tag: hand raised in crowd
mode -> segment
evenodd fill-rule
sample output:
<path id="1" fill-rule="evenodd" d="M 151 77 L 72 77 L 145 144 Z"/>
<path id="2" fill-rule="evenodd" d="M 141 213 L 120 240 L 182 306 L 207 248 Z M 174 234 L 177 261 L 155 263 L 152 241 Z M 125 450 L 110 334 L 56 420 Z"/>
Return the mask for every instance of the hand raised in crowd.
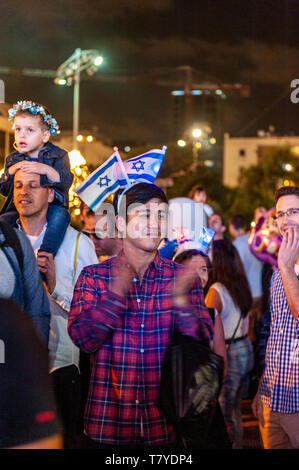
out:
<path id="1" fill-rule="evenodd" d="M 199 277 L 198 272 L 201 262 L 199 257 L 194 257 L 188 261 L 184 265 L 184 267 L 179 274 L 175 282 L 172 296 L 174 305 L 179 307 L 182 306 L 186 306 L 189 304 L 188 295 L 191 288 L 195 280 Z"/>
<path id="2" fill-rule="evenodd" d="M 296 262 L 299 257 L 299 226 L 296 224 L 289 223 L 285 225 L 283 233 L 283 237 L 281 245 L 279 249 L 278 256 L 278 265 L 280 269 L 286 268 L 294 270 L 293 269 Z"/>
<path id="3" fill-rule="evenodd" d="M 133 281 L 134 273 L 133 269 L 128 262 L 120 262 L 115 270 L 114 275 L 114 279 L 111 290 L 116 294 L 122 297 L 125 297 L 131 286 Z"/>
<path id="4" fill-rule="evenodd" d="M 55 288 L 56 282 L 56 278 L 55 265 L 53 257 L 54 256 L 50 253 L 44 252 L 39 252 L 37 257 L 37 261 L 38 267 L 41 273 L 45 274 L 45 283 L 46 287 L 50 294 L 52 294 Z"/>

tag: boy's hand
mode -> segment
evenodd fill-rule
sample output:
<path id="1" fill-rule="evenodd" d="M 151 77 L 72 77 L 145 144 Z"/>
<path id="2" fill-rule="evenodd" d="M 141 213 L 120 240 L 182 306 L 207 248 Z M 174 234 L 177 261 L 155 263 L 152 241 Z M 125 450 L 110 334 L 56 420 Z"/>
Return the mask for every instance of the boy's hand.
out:
<path id="1" fill-rule="evenodd" d="M 58 182 L 60 181 L 60 177 L 58 172 L 53 168 L 48 165 L 41 163 L 42 162 L 28 161 L 25 160 L 21 162 L 22 164 L 20 167 L 21 170 L 26 173 L 36 173 L 41 175 L 45 175 L 53 182 Z"/>
<path id="2" fill-rule="evenodd" d="M 23 162 L 22 160 L 21 162 L 19 162 L 10 166 L 8 169 L 8 173 L 13 176 L 19 169 L 21 169 Z"/>
<path id="3" fill-rule="evenodd" d="M 116 275 L 111 288 L 112 292 L 122 297 L 125 297 L 131 286 L 134 274 L 132 267 L 127 263 L 119 263 L 118 267 L 116 269 Z"/>
<path id="4" fill-rule="evenodd" d="M 40 272 L 44 274 L 46 279 L 45 283 L 48 290 L 50 294 L 52 294 L 55 288 L 56 284 L 56 278 L 55 265 L 54 261 L 53 256 L 51 253 L 43 252 L 39 252 L 37 256 L 37 261 L 38 267 Z"/>
<path id="5" fill-rule="evenodd" d="M 195 257 L 190 260 L 185 264 L 183 269 L 179 274 L 175 283 L 172 296 L 174 305 L 180 307 L 187 306 L 189 303 L 188 295 L 191 288 L 195 280 L 195 279 L 199 278 L 198 273 L 200 262 L 200 257 Z"/>

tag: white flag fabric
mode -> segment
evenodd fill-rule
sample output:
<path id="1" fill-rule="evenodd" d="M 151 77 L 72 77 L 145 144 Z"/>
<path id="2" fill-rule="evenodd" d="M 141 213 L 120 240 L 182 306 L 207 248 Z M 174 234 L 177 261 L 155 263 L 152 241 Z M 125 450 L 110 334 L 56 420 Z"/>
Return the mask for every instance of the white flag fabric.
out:
<path id="1" fill-rule="evenodd" d="M 113 153 L 110 158 L 92 173 L 77 187 L 75 191 L 82 201 L 83 200 L 95 213 L 97 210 L 105 199 L 119 188 L 127 186 L 127 180 L 122 170 L 121 165 L 115 153 Z"/>
<path id="2" fill-rule="evenodd" d="M 160 149 L 154 149 L 136 157 L 130 159 L 123 162 L 126 172 L 128 176 L 131 181 L 136 181 L 154 183 L 161 166 L 167 148 L 165 145 L 162 150 Z"/>

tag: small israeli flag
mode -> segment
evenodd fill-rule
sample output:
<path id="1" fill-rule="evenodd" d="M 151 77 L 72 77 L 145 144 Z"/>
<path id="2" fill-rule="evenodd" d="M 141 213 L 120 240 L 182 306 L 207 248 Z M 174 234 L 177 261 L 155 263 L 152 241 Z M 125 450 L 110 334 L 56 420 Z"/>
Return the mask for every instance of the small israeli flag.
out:
<path id="1" fill-rule="evenodd" d="M 116 191 L 120 187 L 125 187 L 128 180 L 122 169 L 122 165 L 117 157 L 116 153 L 113 153 L 110 158 L 92 173 L 77 187 L 75 191 L 82 201 L 83 200 L 95 213 L 101 204 L 108 196 Z"/>
<path id="2" fill-rule="evenodd" d="M 130 159 L 123 162 L 126 172 L 130 180 L 147 182 L 152 183 L 154 182 L 159 172 L 167 147 L 163 146 L 162 150 L 160 149 L 154 149 L 136 157 Z"/>

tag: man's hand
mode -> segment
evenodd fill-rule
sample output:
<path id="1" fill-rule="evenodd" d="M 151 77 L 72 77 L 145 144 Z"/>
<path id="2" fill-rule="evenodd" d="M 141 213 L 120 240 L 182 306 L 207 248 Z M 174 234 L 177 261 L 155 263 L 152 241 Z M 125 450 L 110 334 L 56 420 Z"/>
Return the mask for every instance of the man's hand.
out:
<path id="1" fill-rule="evenodd" d="M 286 224 L 283 234 L 283 237 L 281 245 L 279 249 L 278 256 L 278 266 L 280 270 L 287 269 L 293 270 L 297 260 L 299 259 L 299 226 L 294 224 L 288 223 L 290 224 Z"/>
<path id="2" fill-rule="evenodd" d="M 127 263 L 119 263 L 119 264 L 115 271 L 115 277 L 112 286 L 112 292 L 122 297 L 125 297 L 131 286 L 134 274 L 134 272 L 131 266 Z"/>
<path id="3" fill-rule="evenodd" d="M 51 253 L 43 252 L 39 252 L 37 257 L 37 261 L 38 267 L 40 272 L 44 274 L 46 279 L 45 282 L 46 287 L 50 294 L 52 294 L 55 288 L 56 282 L 55 264 L 54 261 L 53 256 Z"/>
<path id="4" fill-rule="evenodd" d="M 184 266 L 183 270 L 179 274 L 176 281 L 175 281 L 172 298 L 173 298 L 173 303 L 175 306 L 182 307 L 187 306 L 189 303 L 188 295 L 191 288 L 195 280 L 195 279 L 199 278 L 198 272 L 200 265 L 200 257 L 194 257 L 188 261 Z"/>

